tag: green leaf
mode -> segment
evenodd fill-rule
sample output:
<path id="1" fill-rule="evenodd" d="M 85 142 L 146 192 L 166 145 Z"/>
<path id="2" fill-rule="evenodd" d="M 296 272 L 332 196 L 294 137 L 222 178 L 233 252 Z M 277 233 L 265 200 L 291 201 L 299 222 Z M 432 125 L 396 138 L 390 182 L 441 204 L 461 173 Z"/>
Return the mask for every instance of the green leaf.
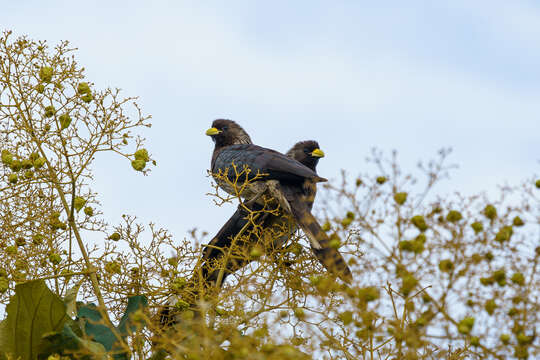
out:
<path id="1" fill-rule="evenodd" d="M 80 281 L 75 284 L 72 288 L 68 290 L 64 298 L 64 303 L 66 306 L 66 312 L 69 316 L 74 317 L 76 316 L 77 312 L 76 300 L 79 289 L 81 285 L 84 280 L 82 278 Z"/>
<path id="2" fill-rule="evenodd" d="M 65 324 L 61 332 L 55 332 L 47 334 L 42 338 L 39 351 L 38 360 L 42 360 L 47 359 L 49 355 L 58 354 L 81 360 L 92 360 L 96 359 L 103 360 L 107 359 L 106 351 L 103 345 L 96 342 L 80 338 L 72 329 L 68 324 Z"/>
<path id="3" fill-rule="evenodd" d="M 11 298 L 10 303 L 6 306 L 7 317 L 0 325 L 0 348 L 6 354 L 10 353 L 15 357 L 24 360 L 32 360 L 36 358 L 40 341 L 43 335 L 50 332 L 56 332 L 61 330 L 68 319 L 65 310 L 65 306 L 61 298 L 56 295 L 48 289 L 43 280 L 36 280 L 15 286 L 15 295 Z"/>
<path id="4" fill-rule="evenodd" d="M 91 303 L 79 308 L 77 316 L 82 321 L 84 331 L 86 335 L 104 346 L 107 352 L 111 350 L 116 339 L 115 335 L 109 327 L 105 325 L 105 323 L 95 304 Z"/>
<path id="5" fill-rule="evenodd" d="M 148 301 L 146 297 L 141 295 L 128 298 L 128 303 L 124 314 L 119 323 L 118 328 L 119 333 L 124 337 L 131 333 L 135 332 L 137 328 L 136 322 L 134 319 L 130 319 L 130 315 L 134 314 L 136 311 L 141 310 L 147 307 Z"/>
<path id="6" fill-rule="evenodd" d="M 107 352 L 113 352 L 113 358 L 116 360 L 125 360 L 129 359 L 129 353 L 121 350 L 121 341 L 117 339 L 113 331 L 105 325 L 101 315 L 94 304 L 88 304 L 80 308 L 77 315 L 82 322 L 86 335 L 95 341 L 103 345 Z M 117 328 L 117 333 L 123 339 L 132 332 L 136 331 L 138 321 L 132 317 L 137 311 L 145 308 L 148 304 L 147 298 L 143 296 L 134 296 L 129 298 L 125 313 L 123 315 Z"/>

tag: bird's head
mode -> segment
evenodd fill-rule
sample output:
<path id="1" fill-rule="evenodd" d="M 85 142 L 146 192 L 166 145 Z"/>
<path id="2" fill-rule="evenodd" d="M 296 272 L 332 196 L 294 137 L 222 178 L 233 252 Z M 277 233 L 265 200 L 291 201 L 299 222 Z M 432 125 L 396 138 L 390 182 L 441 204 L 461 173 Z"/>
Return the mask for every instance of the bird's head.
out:
<path id="1" fill-rule="evenodd" d="M 313 170 L 315 170 L 318 163 L 319 159 L 325 156 L 324 152 L 320 149 L 319 145 L 316 141 L 311 140 L 307 141 L 302 141 L 295 144 L 287 153 L 287 155 Z"/>
<path id="2" fill-rule="evenodd" d="M 242 127 L 235 122 L 231 120 L 223 119 L 217 119 L 212 122 L 212 126 L 206 131 L 206 135 L 210 136 L 216 145 L 217 146 L 225 146 L 237 144 L 252 144 L 251 140 L 249 136 Z"/>

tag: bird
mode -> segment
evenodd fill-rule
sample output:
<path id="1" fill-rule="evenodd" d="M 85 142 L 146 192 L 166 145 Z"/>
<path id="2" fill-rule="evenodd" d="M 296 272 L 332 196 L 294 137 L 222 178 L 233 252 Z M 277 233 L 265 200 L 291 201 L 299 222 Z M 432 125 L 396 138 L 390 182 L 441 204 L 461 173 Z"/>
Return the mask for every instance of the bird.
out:
<path id="1" fill-rule="evenodd" d="M 221 287 L 227 276 L 248 264 L 252 259 L 249 255 L 243 254 L 236 256 L 226 256 L 227 251 L 233 246 L 233 241 L 239 250 L 244 252 L 261 240 L 261 231 L 257 231 L 249 222 L 256 222 L 263 231 L 270 229 L 272 240 L 270 244 L 265 244 L 266 248 L 280 249 L 290 237 L 297 227 L 290 227 L 287 217 L 281 213 L 275 214 L 264 210 L 264 206 L 254 202 L 250 204 L 246 203 L 239 205 L 236 211 L 206 246 L 203 252 L 201 270 L 202 279 L 207 287 L 214 285 Z M 320 159 L 326 155 L 315 140 L 299 141 L 286 153 L 287 156 L 293 158 L 314 171 Z M 305 188 L 307 207 L 311 210 L 316 193 L 316 184 L 312 184 Z M 262 214 L 263 219 L 252 219 L 249 214 Z M 245 236 L 238 236 L 246 226 Z"/>
<path id="2" fill-rule="evenodd" d="M 234 121 L 226 119 L 218 119 L 213 121 L 212 126 L 206 131 L 206 135 L 210 136 L 215 145 L 211 160 L 211 173 L 219 187 L 228 193 L 264 205 L 261 196 L 268 191 L 286 213 L 291 216 L 307 237 L 313 252 L 317 258 L 328 271 L 337 276 L 346 283 L 352 282 L 352 274 L 340 252 L 331 246 L 329 238 L 311 212 L 311 207 L 313 199 L 308 190 L 318 183 L 328 181 L 321 177 L 313 170 L 294 159 L 274 150 L 252 144 L 249 136 L 245 130 Z"/>

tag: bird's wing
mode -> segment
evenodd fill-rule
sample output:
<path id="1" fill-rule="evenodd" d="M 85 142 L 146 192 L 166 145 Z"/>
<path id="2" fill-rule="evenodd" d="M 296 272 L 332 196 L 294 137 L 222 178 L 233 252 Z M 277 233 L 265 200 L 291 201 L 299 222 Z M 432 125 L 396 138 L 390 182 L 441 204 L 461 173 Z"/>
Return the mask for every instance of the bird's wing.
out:
<path id="1" fill-rule="evenodd" d="M 266 174 L 265 179 L 269 180 L 274 179 L 283 182 L 300 182 L 307 178 L 317 182 L 327 181 L 320 177 L 312 170 L 303 164 L 276 151 L 251 144 L 241 144 L 228 146 L 219 150 L 212 162 L 212 171 L 215 172 L 229 168 L 228 176 L 233 182 L 237 175 L 230 169 L 233 162 L 236 166 L 238 171 L 242 170 L 245 165 L 251 169 L 250 177 L 254 177 L 257 173 Z"/>

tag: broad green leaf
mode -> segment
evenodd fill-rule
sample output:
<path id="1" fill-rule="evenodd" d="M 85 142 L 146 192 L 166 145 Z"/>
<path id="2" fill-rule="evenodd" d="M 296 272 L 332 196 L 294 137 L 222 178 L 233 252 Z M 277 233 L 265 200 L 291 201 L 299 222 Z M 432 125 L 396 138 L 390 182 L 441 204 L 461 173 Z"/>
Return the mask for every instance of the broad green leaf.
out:
<path id="1" fill-rule="evenodd" d="M 39 343 L 42 337 L 46 333 L 60 331 L 68 319 L 69 319 L 65 312 L 65 306 L 61 298 L 56 295 L 48 289 L 43 280 L 37 280 L 17 285 L 15 289 L 15 295 L 10 299 L 10 303 L 6 306 L 7 317 L 0 326 L 0 348 L 6 354 L 10 353 L 16 358 L 27 360 L 35 359 L 37 355 Z"/>
<path id="2" fill-rule="evenodd" d="M 124 314 L 119 323 L 118 328 L 119 333 L 124 337 L 130 333 L 135 332 L 137 328 L 136 322 L 129 318 L 132 314 L 139 310 L 142 310 L 147 307 L 148 301 L 146 297 L 141 295 L 128 298 L 128 303 Z"/>
<path id="3" fill-rule="evenodd" d="M 102 344 L 107 351 L 113 353 L 114 360 L 127 360 L 129 356 L 128 352 L 123 351 L 121 347 L 121 341 L 117 339 L 113 331 L 105 325 L 101 315 L 94 304 L 89 304 L 79 308 L 78 316 L 81 321 L 86 335 L 94 341 Z M 148 303 L 147 298 L 143 296 L 134 296 L 129 298 L 125 313 L 123 315 L 117 328 L 117 333 L 123 340 L 128 335 L 137 330 L 137 322 L 130 318 L 136 311 L 144 309 Z"/>
<path id="4" fill-rule="evenodd" d="M 76 300 L 79 289 L 84 279 L 82 279 L 76 283 L 72 288 L 68 290 L 64 298 L 64 303 L 66 306 L 66 312 L 69 316 L 74 317 L 77 315 L 77 309 Z"/>
<path id="5" fill-rule="evenodd" d="M 91 303 L 80 308 L 77 315 L 83 325 L 84 333 L 94 341 L 103 345 L 107 351 L 111 350 L 116 339 L 115 335 L 110 328 L 106 326 L 100 313 L 95 305 Z"/>
<path id="6" fill-rule="evenodd" d="M 42 339 L 39 350 L 38 360 L 42 360 L 47 359 L 49 355 L 58 354 L 82 360 L 87 360 L 94 359 L 105 360 L 107 357 L 106 351 L 103 345 L 96 342 L 85 339 L 81 339 L 72 329 L 68 324 L 65 324 L 61 332 L 57 332 L 46 334 Z"/>

